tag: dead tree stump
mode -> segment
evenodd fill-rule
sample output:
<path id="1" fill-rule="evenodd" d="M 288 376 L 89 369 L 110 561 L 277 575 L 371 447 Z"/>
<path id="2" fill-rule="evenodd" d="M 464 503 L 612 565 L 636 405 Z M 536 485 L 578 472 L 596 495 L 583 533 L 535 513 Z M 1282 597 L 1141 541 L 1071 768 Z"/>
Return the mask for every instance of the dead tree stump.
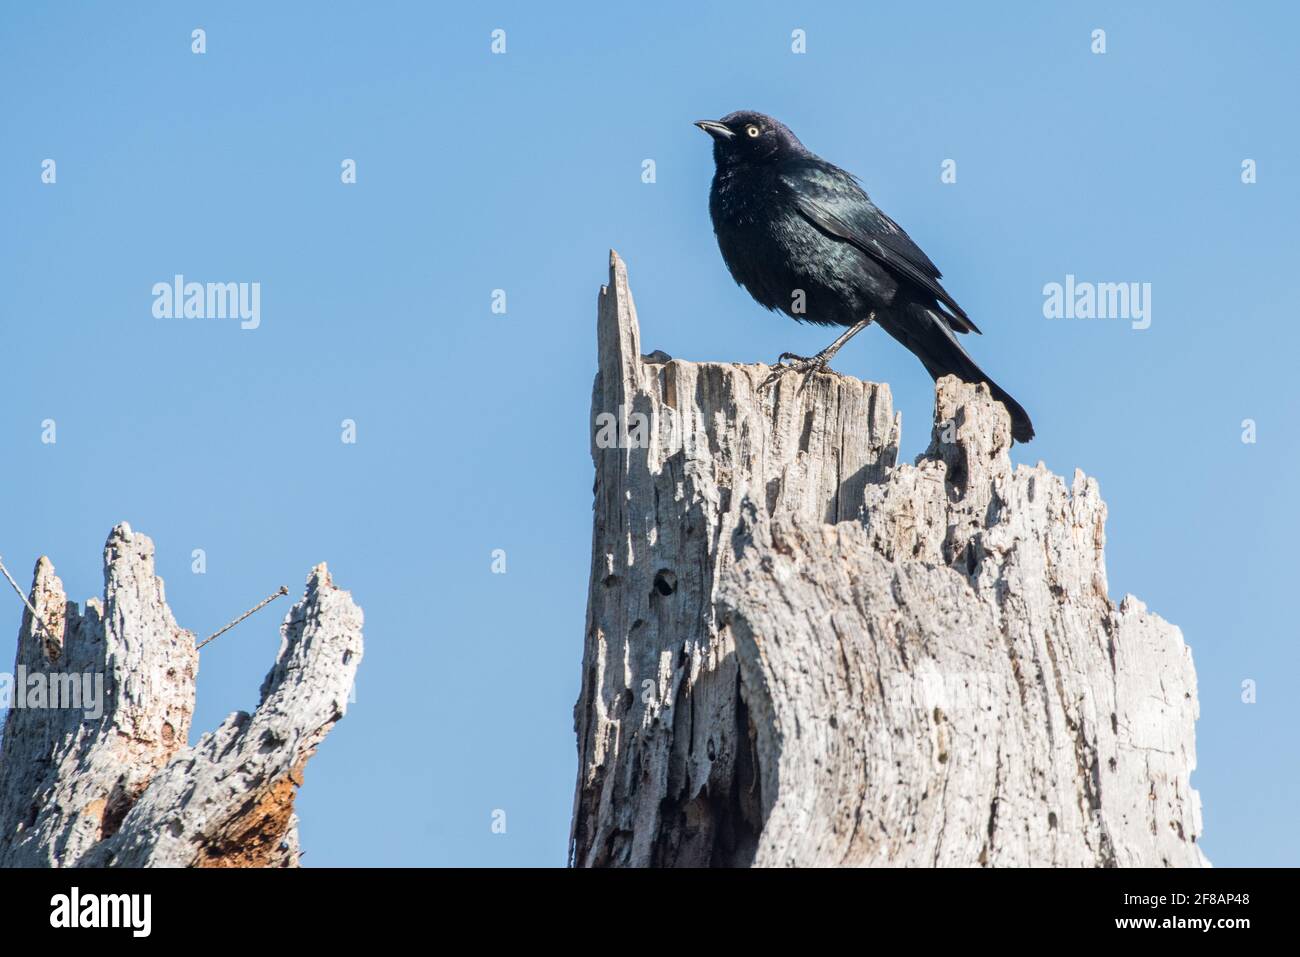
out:
<path id="1" fill-rule="evenodd" d="M 362 613 L 347 593 L 334 586 L 324 563 L 311 570 L 304 595 L 283 620 L 279 652 L 262 685 L 260 704 L 252 714 L 237 712 L 191 747 L 187 745 L 199 661 L 193 634 L 179 627 L 166 603 L 162 580 L 154 575 L 153 542 L 124 523 L 114 528 L 105 546 L 105 597 L 87 601 L 84 613 L 68 600 L 48 558 L 39 559 L 29 599 L 45 628 L 24 611 L 16 658 L 13 694 L 27 697 L 42 687 L 50 700 L 9 709 L 0 751 L 0 866 L 108 866 L 297 867 L 299 850 L 294 801 L 306 763 L 335 722 L 344 715 L 362 653 Z M 99 681 L 102 709 L 87 707 Z M 82 695 L 78 707 L 67 706 L 73 694 Z"/>
<path id="2" fill-rule="evenodd" d="M 1203 866 L 1199 796 L 1190 786 L 1197 704 L 1194 668 L 1180 632 L 1128 595 L 1117 606 L 1108 596 L 1103 550 L 1106 509 L 1095 481 L 1077 472 L 1069 483 L 1044 468 L 1010 465 L 1009 417 L 985 388 L 946 378 L 938 382 L 932 442 L 914 465 L 896 464 L 900 425 L 887 386 L 834 375 L 788 376 L 766 394 L 758 391 L 768 366 L 689 362 L 640 353 L 639 330 L 624 264 L 612 254 L 609 285 L 601 290 L 597 325 L 599 362 L 592 403 L 595 515 L 581 694 L 575 708 L 579 769 L 571 834 L 571 860 L 577 866 L 756 866 L 881 865 L 939 866 Z"/>

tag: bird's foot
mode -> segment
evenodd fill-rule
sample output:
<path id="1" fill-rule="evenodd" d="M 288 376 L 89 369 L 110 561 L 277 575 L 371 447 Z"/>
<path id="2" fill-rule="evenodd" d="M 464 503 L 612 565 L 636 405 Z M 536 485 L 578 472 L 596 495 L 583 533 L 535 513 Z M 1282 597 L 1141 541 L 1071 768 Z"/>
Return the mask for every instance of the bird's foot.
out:
<path id="1" fill-rule="evenodd" d="M 787 373 L 794 372 L 802 374 L 804 378 L 800 386 L 799 392 L 806 386 L 809 376 L 814 373 L 825 373 L 837 376 L 841 375 L 829 367 L 830 354 L 820 353 L 813 357 L 806 357 L 787 352 L 781 355 L 770 373 L 760 385 L 758 391 L 763 392 Z M 787 365 L 786 360 L 791 360 Z"/>

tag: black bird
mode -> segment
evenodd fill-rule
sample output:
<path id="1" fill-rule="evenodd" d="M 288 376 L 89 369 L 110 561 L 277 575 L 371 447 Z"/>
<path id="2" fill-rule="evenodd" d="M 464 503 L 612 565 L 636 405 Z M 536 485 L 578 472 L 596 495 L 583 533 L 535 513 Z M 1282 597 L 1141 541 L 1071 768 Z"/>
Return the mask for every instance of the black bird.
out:
<path id="1" fill-rule="evenodd" d="M 950 373 L 969 383 L 985 382 L 1011 415 L 1013 439 L 1027 443 L 1035 435 L 1027 412 L 977 366 L 953 335 L 980 331 L 939 282 L 942 273 L 902 229 L 873 203 L 852 175 L 810 152 L 785 125 L 761 113 L 739 110 L 717 121 L 700 121 L 695 124 L 711 136 L 716 167 L 710 194 L 710 213 L 722 256 L 733 278 L 763 307 L 779 310 L 800 321 L 848 327 L 847 331 L 814 358 L 785 353 L 765 386 L 787 371 L 823 371 L 838 350 L 873 320 L 920 359 L 935 380 Z"/>

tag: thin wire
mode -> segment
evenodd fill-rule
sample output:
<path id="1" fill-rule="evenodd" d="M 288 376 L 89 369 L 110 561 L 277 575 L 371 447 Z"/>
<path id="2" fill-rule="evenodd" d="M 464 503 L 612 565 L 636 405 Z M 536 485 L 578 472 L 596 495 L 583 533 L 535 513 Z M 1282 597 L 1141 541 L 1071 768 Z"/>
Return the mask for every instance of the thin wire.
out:
<path id="1" fill-rule="evenodd" d="M 20 598 L 32 616 L 35 624 L 40 630 L 49 634 L 49 630 L 39 614 L 7 569 L 4 564 L 2 559 L 0 559 L 0 571 L 8 581 L 15 592 Z"/>
<path id="2" fill-rule="evenodd" d="M 262 601 L 258 604 L 211 635 L 196 647 L 196 652 L 264 607 L 280 596 L 289 594 L 286 586 L 281 586 L 279 590 Z"/>
<path id="3" fill-rule="evenodd" d="M 220 636 L 245 620 L 280 596 L 288 594 L 287 586 L 281 586 L 280 589 L 211 635 L 196 647 L 196 652 Z M 40 615 L 23 592 L 0 558 L 0 571 L 31 614 L 34 622 L 37 627 L 48 634 L 49 630 Z"/>

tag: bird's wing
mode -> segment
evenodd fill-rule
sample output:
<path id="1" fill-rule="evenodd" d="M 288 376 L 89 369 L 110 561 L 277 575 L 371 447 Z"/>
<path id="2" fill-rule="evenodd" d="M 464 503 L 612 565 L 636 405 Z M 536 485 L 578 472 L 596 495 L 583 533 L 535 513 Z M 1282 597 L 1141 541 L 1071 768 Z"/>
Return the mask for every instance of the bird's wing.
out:
<path id="1" fill-rule="evenodd" d="M 847 242 L 874 259 L 897 276 L 905 279 L 929 293 L 948 310 L 951 328 L 959 332 L 980 331 L 940 283 L 941 273 L 926 255 L 896 223 L 873 203 L 848 173 L 833 167 L 802 164 L 783 170 L 781 178 L 792 194 L 800 213 L 815 226 L 832 237 Z"/>

